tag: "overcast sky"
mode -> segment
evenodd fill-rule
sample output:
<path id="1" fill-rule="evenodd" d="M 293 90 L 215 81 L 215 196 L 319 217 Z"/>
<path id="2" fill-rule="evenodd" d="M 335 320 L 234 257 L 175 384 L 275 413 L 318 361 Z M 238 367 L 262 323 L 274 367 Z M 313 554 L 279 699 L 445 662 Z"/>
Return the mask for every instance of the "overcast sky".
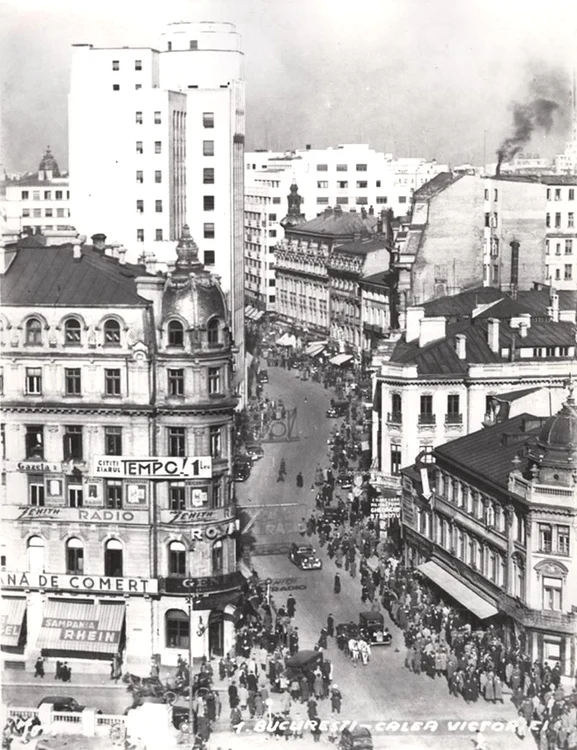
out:
<path id="1" fill-rule="evenodd" d="M 510 129 L 512 101 L 524 101 L 534 72 L 554 73 L 569 98 L 573 68 L 577 66 L 577 0 L 270 0 L 10 0 L 0 4 L 1 151 L 0 162 L 9 170 L 35 170 L 45 145 L 50 144 L 63 169 L 67 162 L 67 98 L 71 44 L 158 46 L 159 33 L 166 22 L 177 20 L 233 21 L 242 36 L 246 62 L 247 96 L 247 148 L 285 149 L 362 141 L 398 156 L 422 156 L 452 163 L 482 162 L 485 130 L 488 161 Z M 553 134 L 535 137 L 527 150 L 549 156 L 560 148 L 568 134 L 566 119 Z"/>

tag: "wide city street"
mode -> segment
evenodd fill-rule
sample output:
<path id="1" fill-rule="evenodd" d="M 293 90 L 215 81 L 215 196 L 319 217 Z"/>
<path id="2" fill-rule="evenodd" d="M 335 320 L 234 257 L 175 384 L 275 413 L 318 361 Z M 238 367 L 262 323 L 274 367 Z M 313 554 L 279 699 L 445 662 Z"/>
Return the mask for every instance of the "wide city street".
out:
<path id="1" fill-rule="evenodd" d="M 404 667 L 405 652 L 402 633 L 385 613 L 386 624 L 393 634 L 393 646 L 373 648 L 369 665 L 355 668 L 346 656 L 337 649 L 334 639 L 329 639 L 328 657 L 334 665 L 334 679 L 343 691 L 343 705 L 340 719 L 357 721 L 374 728 L 377 722 L 438 720 L 437 732 L 403 733 L 376 735 L 374 747 L 471 747 L 474 733 L 468 727 L 446 734 L 447 722 L 484 721 L 514 721 L 517 714 L 508 694 L 504 704 L 492 705 L 481 699 L 473 705 L 449 695 L 445 678 L 433 680 L 423 675 L 415 675 Z M 315 493 L 310 490 L 317 464 L 327 467 L 327 438 L 333 425 L 341 421 L 326 418 L 324 414 L 331 395 L 321 384 L 297 379 L 294 372 L 269 367 L 270 382 L 265 388 L 265 395 L 273 399 L 281 396 L 286 406 L 297 406 L 300 441 L 265 445 L 265 458 L 257 463 L 249 480 L 236 488 L 239 501 L 242 505 L 298 502 L 300 517 L 308 515 L 314 506 Z M 353 580 L 346 571 L 341 570 L 342 590 L 338 597 L 332 592 L 336 566 L 318 545 L 318 537 L 304 538 L 312 542 L 324 563 L 321 571 L 301 571 L 291 563 L 285 553 L 252 556 L 252 564 L 262 578 L 277 582 L 292 578 L 297 606 L 295 622 L 300 632 L 300 649 L 312 649 L 330 612 L 337 622 L 358 621 L 359 612 L 366 608 L 360 600 L 360 579 Z M 485 731 L 489 748 L 508 747 L 511 743 L 530 746 L 534 743 L 530 737 L 523 742 L 511 732 L 493 732 Z M 284 484 L 276 482 L 280 458 L 285 457 L 288 474 Z M 320 702 L 319 713 L 321 718 L 330 719 L 330 705 Z M 283 604 L 290 591 L 273 592 L 276 604 Z M 294 479 L 299 470 L 305 477 L 304 488 L 298 491 Z M 293 525 L 290 539 L 301 539 Z M 268 507 L 269 518 L 274 516 Z"/>

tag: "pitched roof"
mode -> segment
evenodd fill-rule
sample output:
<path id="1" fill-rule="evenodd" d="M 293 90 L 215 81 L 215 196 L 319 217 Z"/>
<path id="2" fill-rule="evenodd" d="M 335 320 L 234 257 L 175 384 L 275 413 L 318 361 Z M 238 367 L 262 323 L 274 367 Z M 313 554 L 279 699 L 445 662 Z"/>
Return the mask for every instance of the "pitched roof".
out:
<path id="1" fill-rule="evenodd" d="M 127 263 L 123 265 L 90 246 L 83 246 L 81 259 L 73 259 L 73 247 L 68 244 L 59 246 L 20 247 L 8 269 L 0 279 L 0 296 L 4 305 L 58 305 L 81 306 L 140 305 L 148 304 L 146 300 L 138 295 L 134 281 L 137 276 L 147 275 L 144 266 Z"/>
<path id="2" fill-rule="evenodd" d="M 463 321 L 447 326 L 447 333 L 445 337 L 420 348 L 417 340 L 408 343 L 402 339 L 398 342 L 389 361 L 393 363 L 417 366 L 420 375 L 437 376 L 462 375 L 466 373 L 470 364 L 506 363 L 510 358 L 501 356 L 501 349 L 511 349 L 514 341 L 515 351 L 524 348 L 537 348 L 557 346 L 575 346 L 574 324 L 569 322 L 540 322 L 532 323 L 525 338 L 521 337 L 518 329 L 513 329 L 502 322 L 499 328 L 499 352 L 493 352 L 488 345 L 487 320 L 473 321 Z M 460 333 L 466 335 L 466 359 L 459 359 L 456 352 L 456 335 Z M 523 357 L 523 361 L 529 361 L 532 357 Z"/>
<path id="3" fill-rule="evenodd" d="M 449 172 L 441 172 L 412 193 L 415 201 L 424 200 L 429 200 L 444 190 L 463 176 L 463 174 L 457 174 Z"/>
<path id="4" fill-rule="evenodd" d="M 359 283 L 370 285 L 389 288 L 394 278 L 394 273 L 387 269 L 361 278 Z"/>
<path id="5" fill-rule="evenodd" d="M 514 468 L 512 461 L 526 443 L 535 441 L 546 418 L 538 418 L 526 412 L 513 418 L 446 443 L 434 449 L 433 453 L 440 458 L 461 466 L 465 470 L 506 489 L 509 474 Z"/>
<path id="6" fill-rule="evenodd" d="M 353 237 L 358 232 L 365 236 L 375 233 L 378 217 L 367 214 L 364 218 L 361 213 L 351 212 L 334 212 L 330 213 L 327 211 L 311 220 L 307 221 L 287 230 L 290 234 L 301 235 L 323 235 L 329 237 L 342 238 Z"/>
<path id="7" fill-rule="evenodd" d="M 485 287 L 481 286 L 455 295 L 447 296 L 432 300 L 421 305 L 425 310 L 425 315 L 428 317 L 443 316 L 448 317 L 469 315 L 474 309 L 478 305 L 495 302 L 504 296 L 502 292 L 493 287 Z"/>
<path id="8" fill-rule="evenodd" d="M 332 253 L 337 252 L 349 253 L 357 255 L 365 255 L 370 252 L 376 250 L 381 250 L 387 248 L 387 243 L 384 236 L 378 237 L 366 237 L 334 246 Z"/>

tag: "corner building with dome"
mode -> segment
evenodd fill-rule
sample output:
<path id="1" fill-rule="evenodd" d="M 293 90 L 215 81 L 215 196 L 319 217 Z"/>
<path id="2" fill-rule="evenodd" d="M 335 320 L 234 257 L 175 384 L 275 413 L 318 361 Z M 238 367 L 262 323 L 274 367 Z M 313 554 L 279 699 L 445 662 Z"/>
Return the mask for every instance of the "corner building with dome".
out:
<path id="1" fill-rule="evenodd" d="M 30 668 L 39 655 L 67 660 L 74 672 L 108 671 L 111 659 L 119 660 L 123 670 L 148 675 L 152 658 L 163 665 L 176 665 L 179 654 L 187 658 L 191 637 L 193 657 L 223 654 L 233 646 L 235 609 L 243 578 L 237 571 L 235 507 L 232 474 L 232 422 L 237 401 L 229 311 L 217 278 L 204 269 L 189 230 L 185 225 L 169 273 L 152 274 L 143 266 L 126 263 L 123 249 L 107 245 L 104 235 L 93 235 L 92 244 L 42 246 L 25 239 L 1 249 L 0 349 L 2 353 L 2 453 L 0 571 L 3 617 L 0 638 L 3 666 Z"/>
<path id="2" fill-rule="evenodd" d="M 523 656 L 559 667 L 572 688 L 577 664 L 577 410 L 573 379 L 568 379 L 569 394 L 561 409 L 548 419 L 525 413 L 437 447 L 419 462 L 402 470 L 402 530 L 407 564 L 416 567 L 434 590 L 475 627 L 493 625 L 502 632 L 506 647 L 519 648 Z"/>

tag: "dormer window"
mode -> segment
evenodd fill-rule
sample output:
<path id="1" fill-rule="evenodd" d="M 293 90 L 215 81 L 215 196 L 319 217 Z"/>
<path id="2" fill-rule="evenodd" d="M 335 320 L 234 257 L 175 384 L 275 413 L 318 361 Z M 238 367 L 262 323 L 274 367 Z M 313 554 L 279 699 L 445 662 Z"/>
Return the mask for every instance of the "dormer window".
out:
<path id="1" fill-rule="evenodd" d="M 168 346 L 177 346 L 182 347 L 184 344 L 184 328 L 181 322 L 173 320 L 168 325 Z"/>
<path id="2" fill-rule="evenodd" d="M 107 320 L 104 325 L 104 346 L 120 346 L 120 324 L 115 320 Z"/>
<path id="3" fill-rule="evenodd" d="M 26 324 L 26 345 L 42 345 L 42 326 L 40 320 L 33 318 L 28 320 Z"/>
<path id="4" fill-rule="evenodd" d="M 207 330 L 207 340 L 208 344 L 218 344 L 220 337 L 219 327 L 219 323 L 218 319 L 213 319 L 208 323 Z"/>

